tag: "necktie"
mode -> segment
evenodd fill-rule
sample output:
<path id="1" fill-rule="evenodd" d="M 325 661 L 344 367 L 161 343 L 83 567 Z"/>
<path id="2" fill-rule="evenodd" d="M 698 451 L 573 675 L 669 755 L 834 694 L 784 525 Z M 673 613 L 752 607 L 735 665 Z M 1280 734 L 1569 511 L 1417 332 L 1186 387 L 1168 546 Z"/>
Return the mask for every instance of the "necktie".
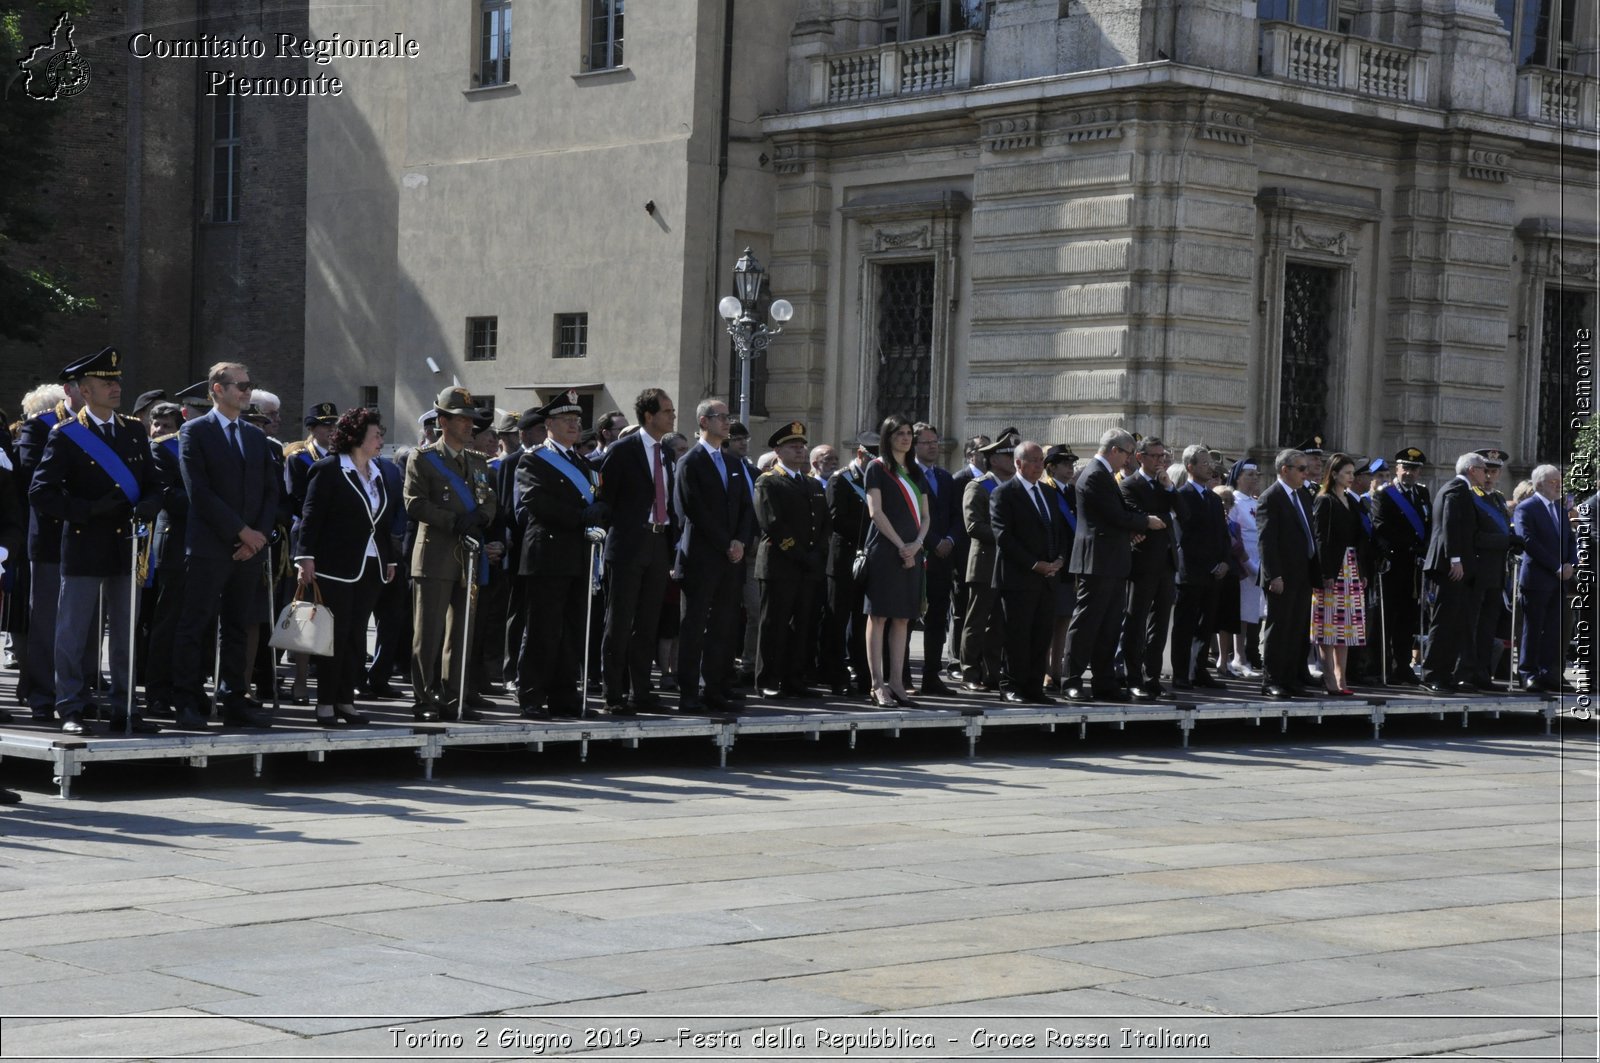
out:
<path id="1" fill-rule="evenodd" d="M 104 422 L 98 426 L 101 434 L 108 444 L 113 444 L 115 441 L 114 430 L 111 422 Z"/>
<path id="2" fill-rule="evenodd" d="M 666 509 L 666 485 L 663 466 L 661 459 L 661 447 L 658 441 L 653 448 L 654 482 L 655 496 L 652 511 L 651 522 L 655 524 L 663 524 L 667 522 Z"/>
<path id="3" fill-rule="evenodd" d="M 1314 537 L 1304 507 L 1303 499 L 1298 491 L 1293 491 L 1292 495 L 1297 512 L 1301 518 L 1307 541 L 1307 557 L 1313 556 L 1315 551 Z"/>
<path id="4" fill-rule="evenodd" d="M 933 499 L 937 499 L 938 491 L 936 476 L 931 468 L 924 466 L 924 478 L 929 488 L 929 492 Z"/>
<path id="5" fill-rule="evenodd" d="M 1041 488 L 1035 483 L 1031 488 L 1037 509 L 1047 532 L 1047 542 L 1048 552 L 1053 559 L 1055 552 L 1053 527 Z"/>
<path id="6" fill-rule="evenodd" d="M 242 462 L 244 454 L 240 439 L 237 422 L 230 422 L 228 426 L 230 444 Z"/>
<path id="7" fill-rule="evenodd" d="M 728 476 L 726 467 L 722 455 L 720 451 L 712 451 L 712 458 L 721 478 L 723 486 L 726 488 L 728 484 Z"/>

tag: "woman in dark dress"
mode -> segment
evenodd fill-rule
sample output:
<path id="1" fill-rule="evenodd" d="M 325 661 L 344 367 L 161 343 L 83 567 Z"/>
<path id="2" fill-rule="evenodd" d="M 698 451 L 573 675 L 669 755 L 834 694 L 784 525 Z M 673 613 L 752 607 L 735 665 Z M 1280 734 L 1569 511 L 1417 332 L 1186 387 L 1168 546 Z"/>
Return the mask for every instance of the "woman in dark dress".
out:
<path id="1" fill-rule="evenodd" d="M 333 655 L 316 658 L 317 697 L 316 718 L 320 726 L 331 727 L 369 722 L 354 709 L 354 689 L 365 662 L 367 624 L 384 585 L 395 579 L 396 562 L 389 530 L 402 499 L 391 498 L 375 458 L 383 445 L 384 431 L 375 412 L 362 406 L 346 411 L 336 423 L 331 453 L 312 465 L 294 559 L 302 586 L 318 585 L 335 625 Z"/>
<path id="2" fill-rule="evenodd" d="M 1328 463 L 1326 472 L 1313 506 L 1312 523 L 1322 569 L 1323 586 L 1313 589 L 1311 639 L 1321 655 L 1324 686 L 1330 695 L 1350 696 L 1346 670 L 1348 647 L 1366 644 L 1364 571 L 1368 563 L 1367 537 L 1357 507 L 1361 504 L 1350 491 L 1354 476 L 1355 460 L 1344 454 L 1334 454 Z"/>
<path id="3" fill-rule="evenodd" d="M 883 422 L 881 434 L 882 455 L 869 465 L 865 477 L 870 521 L 866 541 L 867 583 L 865 597 L 867 655 L 872 683 L 872 700 L 878 707 L 913 706 L 903 682 L 905 657 L 910 621 L 921 615 L 923 591 L 923 542 L 929 512 L 921 472 L 910 458 L 914 436 L 912 421 L 893 415 Z"/>

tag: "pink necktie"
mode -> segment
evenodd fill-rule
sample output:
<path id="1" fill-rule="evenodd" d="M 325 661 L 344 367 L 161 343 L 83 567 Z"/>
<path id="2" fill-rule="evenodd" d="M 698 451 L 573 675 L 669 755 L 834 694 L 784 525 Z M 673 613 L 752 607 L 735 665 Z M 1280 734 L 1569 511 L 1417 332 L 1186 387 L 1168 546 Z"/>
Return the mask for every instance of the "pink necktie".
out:
<path id="1" fill-rule="evenodd" d="M 666 488 L 664 471 L 661 459 L 661 452 L 660 443 L 653 448 L 654 462 L 654 475 L 655 497 L 651 520 L 655 524 L 665 524 L 667 520 L 666 511 Z"/>

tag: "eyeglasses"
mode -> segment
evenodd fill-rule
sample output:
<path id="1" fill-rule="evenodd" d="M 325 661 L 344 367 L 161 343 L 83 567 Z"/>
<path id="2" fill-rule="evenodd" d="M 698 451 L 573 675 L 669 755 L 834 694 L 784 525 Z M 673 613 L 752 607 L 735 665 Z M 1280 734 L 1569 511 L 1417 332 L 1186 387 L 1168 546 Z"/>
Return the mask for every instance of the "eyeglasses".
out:
<path id="1" fill-rule="evenodd" d="M 1302 472 L 1307 472 L 1310 466 L 1303 464 L 1295 465 L 1289 467 L 1295 471 Z"/>
<path id="2" fill-rule="evenodd" d="M 242 392 L 253 390 L 253 383 L 249 381 L 233 381 L 228 383 L 236 389 Z"/>
<path id="3" fill-rule="evenodd" d="M 723 420 L 725 421 L 730 419 L 730 413 L 726 412 L 717 413 L 713 412 L 705 415 L 706 419 L 713 420 Z"/>

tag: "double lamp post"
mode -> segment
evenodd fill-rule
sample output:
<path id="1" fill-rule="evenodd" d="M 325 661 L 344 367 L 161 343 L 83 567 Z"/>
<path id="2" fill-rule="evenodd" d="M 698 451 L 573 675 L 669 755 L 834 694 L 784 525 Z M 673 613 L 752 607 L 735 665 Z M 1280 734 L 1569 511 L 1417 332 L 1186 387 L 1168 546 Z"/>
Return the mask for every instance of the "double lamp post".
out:
<path id="1" fill-rule="evenodd" d="M 765 352 L 771 339 L 782 331 L 781 325 L 793 317 L 793 307 L 787 300 L 779 299 L 772 302 L 766 314 L 779 325 L 771 328 L 756 316 L 757 306 L 766 272 L 748 246 L 733 269 L 736 295 L 725 296 L 717 306 L 718 313 L 727 321 L 727 329 L 740 364 L 739 418 L 748 426 L 750 419 L 751 361 Z"/>

